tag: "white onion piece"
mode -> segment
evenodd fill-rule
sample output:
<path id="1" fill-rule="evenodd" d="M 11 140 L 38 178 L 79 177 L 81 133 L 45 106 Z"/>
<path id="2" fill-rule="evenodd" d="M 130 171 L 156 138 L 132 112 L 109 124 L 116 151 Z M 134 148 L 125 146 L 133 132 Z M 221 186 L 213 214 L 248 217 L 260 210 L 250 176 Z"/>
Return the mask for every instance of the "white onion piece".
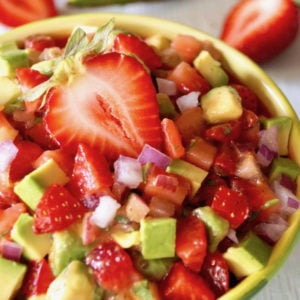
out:
<path id="1" fill-rule="evenodd" d="M 20 261 L 23 249 L 22 248 L 19 244 L 7 240 L 3 240 L 1 243 L 1 250 L 3 257 L 8 259 L 13 260 L 17 262 Z"/>
<path id="2" fill-rule="evenodd" d="M 176 103 L 180 111 L 182 112 L 188 109 L 190 109 L 198 106 L 199 104 L 199 100 L 200 92 L 194 91 L 182 96 L 181 96 L 176 99 Z"/>
<path id="3" fill-rule="evenodd" d="M 109 226 L 115 218 L 117 211 L 121 206 L 115 199 L 110 196 L 106 195 L 107 196 L 101 196 L 99 199 L 99 204 L 93 212 L 90 221 L 96 225 L 101 228 L 105 228 Z"/>
<path id="4" fill-rule="evenodd" d="M 177 94 L 177 87 L 175 82 L 174 81 L 163 78 L 156 78 L 156 80 L 158 88 L 158 92 L 161 93 L 167 94 L 169 96 L 173 96 Z"/>
<path id="5" fill-rule="evenodd" d="M 141 164 L 152 163 L 163 169 L 167 169 L 165 168 L 170 164 L 171 160 L 171 158 L 165 154 L 161 152 L 155 148 L 147 144 L 145 144 L 140 154 L 137 159 Z"/>
<path id="6" fill-rule="evenodd" d="M 227 236 L 230 240 L 236 244 L 240 243 L 239 242 L 238 238 L 237 237 L 236 230 L 235 230 L 232 228 L 231 227 L 228 231 Z"/>
<path id="7" fill-rule="evenodd" d="M 259 142 L 258 146 L 259 146 L 257 153 L 257 159 L 260 164 L 265 167 L 269 166 L 272 161 L 274 157 L 278 155 L 278 131 L 277 126 L 271 126 L 270 128 L 266 129 L 260 131 L 259 136 Z"/>
<path id="8" fill-rule="evenodd" d="M 16 156 L 18 151 L 18 149 L 12 141 L 6 140 L 8 141 L 1 142 L 0 145 L 0 171 L 2 172 L 6 171 L 9 166 Z"/>
<path id="9" fill-rule="evenodd" d="M 262 178 L 262 174 L 259 166 L 254 155 L 254 154 L 248 151 L 246 152 L 240 152 L 239 157 L 236 168 L 235 175 L 241 178 L 246 179 L 258 179 Z"/>
<path id="10" fill-rule="evenodd" d="M 137 188 L 140 183 L 141 183 L 143 179 L 142 168 L 141 163 L 136 159 L 129 157 L 121 155 L 120 155 L 118 159 L 116 160 L 114 164 L 115 176 L 115 181 L 124 185 L 130 188 Z"/>

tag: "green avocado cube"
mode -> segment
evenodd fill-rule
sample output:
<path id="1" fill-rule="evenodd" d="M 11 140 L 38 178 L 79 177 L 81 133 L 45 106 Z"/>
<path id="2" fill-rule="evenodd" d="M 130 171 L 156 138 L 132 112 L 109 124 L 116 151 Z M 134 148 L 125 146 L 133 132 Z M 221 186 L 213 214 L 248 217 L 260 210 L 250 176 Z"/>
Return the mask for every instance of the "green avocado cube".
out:
<path id="1" fill-rule="evenodd" d="M 27 213 L 22 213 L 19 217 L 13 227 L 11 232 L 11 236 L 14 241 L 23 247 L 23 253 L 24 257 L 30 260 L 35 260 L 40 261 L 45 255 L 49 253 L 52 243 L 52 239 L 50 234 L 35 234 L 33 231 L 33 223 L 34 221 L 32 216 Z"/>
<path id="2" fill-rule="evenodd" d="M 15 185 L 14 190 L 15 192 L 22 200 L 25 203 L 33 210 L 35 210 L 38 203 L 42 196 L 44 192 L 49 186 L 53 184 L 64 185 L 70 180 L 65 173 L 53 159 L 49 159 L 49 160 L 39 167 L 27 175 L 19 182 Z"/>
<path id="3" fill-rule="evenodd" d="M 0 295 L 0 299 L 13 299 L 13 298 L 21 286 L 24 277 L 27 269 L 26 265 L 10 260 L 4 258 L 0 256 L 0 274 L 1 282 Z"/>
<path id="4" fill-rule="evenodd" d="M 229 227 L 230 227 L 230 223 L 225 219 L 215 212 L 211 207 L 207 206 L 203 207 L 200 207 L 193 210 L 193 214 L 203 221 L 207 229 L 209 241 L 208 247 L 210 252 L 214 252 L 217 248 L 219 243 L 225 238 L 228 233 Z"/>
<path id="5" fill-rule="evenodd" d="M 14 76 L 16 68 L 23 67 L 28 67 L 29 65 L 29 60 L 28 51 L 23 49 L 11 49 L 13 50 L 6 51 L 0 54 L 0 76 Z"/>
<path id="6" fill-rule="evenodd" d="M 178 159 L 173 159 L 169 165 L 166 170 L 167 172 L 176 174 L 186 178 L 190 180 L 192 185 L 192 196 L 194 196 L 197 192 L 206 176 L 207 176 L 208 172 L 186 161 Z"/>
<path id="7" fill-rule="evenodd" d="M 283 156 L 288 155 L 289 151 L 288 146 L 289 148 L 289 138 L 292 126 L 292 119 L 289 117 L 285 116 L 281 116 L 279 117 L 270 118 L 262 120 L 262 124 L 266 129 L 272 127 L 272 126 L 276 126 L 278 130 L 278 147 L 279 155 Z"/>
<path id="8" fill-rule="evenodd" d="M 140 233 L 142 254 L 145 259 L 154 259 L 170 257 L 174 257 L 175 255 L 176 224 L 176 219 L 172 218 L 148 218 L 142 220 L 140 226 Z"/>
<path id="9" fill-rule="evenodd" d="M 267 264 L 272 251 L 272 247 L 260 238 L 257 235 L 250 231 L 237 246 L 229 247 L 223 255 L 228 264 L 230 271 L 238 278 L 236 279 L 241 279 L 252 274 L 253 273 L 258 271 L 263 268 Z"/>
<path id="10" fill-rule="evenodd" d="M 269 179 L 271 182 L 277 179 L 282 174 L 284 174 L 288 176 L 293 180 L 295 181 L 300 174 L 300 168 L 295 161 L 285 157 L 276 157 L 272 162 L 269 174 Z"/>

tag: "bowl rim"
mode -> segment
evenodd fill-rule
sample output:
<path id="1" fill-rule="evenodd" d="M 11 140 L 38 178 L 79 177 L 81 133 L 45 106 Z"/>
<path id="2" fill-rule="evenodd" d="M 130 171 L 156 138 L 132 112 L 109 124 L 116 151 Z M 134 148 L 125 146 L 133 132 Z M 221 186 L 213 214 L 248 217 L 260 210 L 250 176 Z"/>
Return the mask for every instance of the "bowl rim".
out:
<path id="1" fill-rule="evenodd" d="M 84 13 L 59 16 L 30 23 L 10 30 L 0 36 L 0 42 L 11 40 L 21 41 L 25 37 L 32 34 L 37 34 L 50 33 L 57 36 L 69 34 L 73 28 L 78 25 L 102 25 L 113 18 L 115 21 L 115 26 L 120 27 L 137 34 L 147 36 L 159 33 L 171 39 L 178 34 L 189 34 L 201 40 L 210 40 L 223 55 L 222 64 L 233 73 L 233 75 L 238 77 L 240 81 L 256 91 L 258 95 L 268 107 L 271 111 L 272 115 L 279 116 L 288 116 L 292 118 L 293 122 L 293 126 L 291 134 L 290 153 L 291 157 L 300 165 L 300 153 L 298 150 L 300 146 L 300 125 L 298 117 L 295 111 L 285 96 L 280 89 L 267 73 L 259 66 L 243 54 L 234 49 L 215 37 L 200 30 L 181 23 L 156 17 L 123 13 L 114 13 L 99 12 L 95 13 Z M 290 225 L 274 248 L 268 264 L 261 270 L 249 276 L 236 286 L 218 299 L 224 300 L 241 299 L 241 294 L 244 299 L 249 299 L 256 293 L 261 290 L 280 268 L 287 259 L 290 253 L 295 246 L 300 237 L 300 209 L 290 217 Z M 246 71 L 240 74 L 242 66 Z"/>

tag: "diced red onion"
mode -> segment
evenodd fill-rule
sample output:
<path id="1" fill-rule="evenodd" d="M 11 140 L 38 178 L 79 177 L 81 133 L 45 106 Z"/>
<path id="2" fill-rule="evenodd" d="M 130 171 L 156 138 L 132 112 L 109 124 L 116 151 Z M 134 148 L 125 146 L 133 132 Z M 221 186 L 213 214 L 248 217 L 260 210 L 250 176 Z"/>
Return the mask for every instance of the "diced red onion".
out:
<path id="1" fill-rule="evenodd" d="M 155 148 L 147 144 L 145 144 L 142 150 L 137 159 L 141 164 L 152 163 L 163 169 L 167 169 L 165 168 L 170 164 L 171 160 L 171 158 L 162 152 L 161 152 Z"/>
<path id="2" fill-rule="evenodd" d="M 18 151 L 18 149 L 12 141 L 6 140 L 8 141 L 1 142 L 0 145 L 0 172 L 2 172 L 6 171 L 9 166 L 16 156 Z"/>
<path id="3" fill-rule="evenodd" d="M 288 197 L 287 204 L 287 206 L 296 210 L 299 209 L 300 205 L 300 203 L 297 199 L 290 197 Z"/>
<path id="4" fill-rule="evenodd" d="M 266 129 L 260 131 L 259 136 L 259 147 L 257 153 L 257 159 L 260 164 L 265 167 L 269 165 L 272 161 L 274 157 L 278 156 L 278 131 L 277 126 L 271 126 L 270 128 Z"/>
<path id="5" fill-rule="evenodd" d="M 260 223 L 254 227 L 255 232 L 259 235 L 274 243 L 276 243 L 280 238 L 285 230 L 287 229 L 288 225 L 287 223 L 283 224 L 281 223 L 275 224 L 277 223 Z"/>
<path id="6" fill-rule="evenodd" d="M 283 173 L 280 176 L 279 181 L 281 185 L 290 190 L 294 193 L 295 193 L 297 187 L 296 183 L 292 180 L 292 178 L 287 175 Z"/>
<path id="7" fill-rule="evenodd" d="M 139 184 L 143 181 L 143 178 L 141 162 L 136 159 L 129 157 L 121 155 L 120 155 L 118 159 L 116 160 L 114 164 L 115 176 L 115 181 L 121 183 L 130 188 L 137 188 Z"/>
<path id="8" fill-rule="evenodd" d="M 105 228 L 109 226 L 115 218 L 117 210 L 122 206 L 115 200 L 115 199 L 110 196 L 106 195 L 107 196 L 101 196 L 99 199 L 99 204 L 96 208 L 91 217 L 91 222 L 101 228 Z"/>
<path id="9" fill-rule="evenodd" d="M 167 94 L 169 96 L 173 96 L 177 94 L 177 87 L 175 82 L 174 81 L 163 78 L 156 78 L 157 85 L 158 87 L 158 91 L 161 93 Z"/>
<path id="10" fill-rule="evenodd" d="M 240 243 L 239 242 L 238 238 L 237 237 L 236 230 L 235 230 L 232 228 L 231 228 L 228 230 L 227 237 L 236 244 Z"/>
<path id="11" fill-rule="evenodd" d="M 1 243 L 1 251 L 4 258 L 5 258 L 19 262 L 21 258 L 22 252 L 23 251 L 22 247 L 18 244 L 14 242 L 6 240 L 3 240 Z"/>
<path id="12" fill-rule="evenodd" d="M 176 103 L 180 111 L 182 112 L 188 109 L 196 107 L 199 105 L 199 100 L 200 92 L 194 91 L 182 96 L 181 96 L 176 99 Z"/>

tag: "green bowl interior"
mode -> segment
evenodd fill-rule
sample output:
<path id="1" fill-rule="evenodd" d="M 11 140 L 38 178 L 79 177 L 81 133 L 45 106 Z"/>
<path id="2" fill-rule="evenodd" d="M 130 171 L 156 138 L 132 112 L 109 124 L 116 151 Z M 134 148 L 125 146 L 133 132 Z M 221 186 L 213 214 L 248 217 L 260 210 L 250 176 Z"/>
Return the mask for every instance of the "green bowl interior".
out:
<path id="1" fill-rule="evenodd" d="M 231 72 L 235 77 L 255 91 L 265 105 L 273 116 L 290 116 L 293 120 L 293 127 L 290 142 L 290 155 L 300 166 L 300 152 L 296 150 L 300 148 L 300 127 L 298 117 L 288 101 L 277 86 L 272 80 L 260 67 L 243 55 L 225 44 L 221 41 L 205 33 L 187 26 L 170 21 L 151 17 L 133 15 L 102 13 L 82 14 L 58 17 L 28 24 L 10 31 L 0 36 L 0 42 L 10 40 L 22 41 L 26 36 L 41 33 L 47 33 L 56 36 L 63 36 L 70 33 L 75 25 L 95 25 L 99 26 L 104 24 L 112 18 L 114 18 L 116 26 L 143 36 L 150 36 L 158 33 L 172 39 L 178 34 L 189 34 L 201 40 L 209 40 L 214 43 L 215 47 L 223 53 L 223 64 L 227 70 Z M 285 261 L 299 238 L 300 226 L 300 210 L 291 217 L 289 227 L 275 247 L 269 262 L 265 268 L 248 277 L 238 285 L 219 299 L 223 300 L 242 299 L 250 298 L 257 292 L 267 283 L 282 265 Z"/>

